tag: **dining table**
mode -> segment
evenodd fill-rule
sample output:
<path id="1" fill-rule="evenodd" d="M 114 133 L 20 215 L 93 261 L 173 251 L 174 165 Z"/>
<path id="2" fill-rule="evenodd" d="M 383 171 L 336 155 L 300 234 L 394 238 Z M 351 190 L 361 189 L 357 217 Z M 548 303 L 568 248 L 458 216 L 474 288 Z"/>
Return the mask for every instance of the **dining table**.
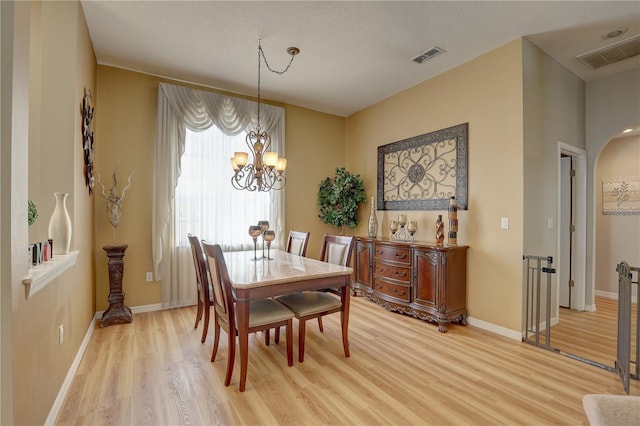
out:
<path id="1" fill-rule="evenodd" d="M 305 291 L 335 288 L 340 290 L 342 307 L 340 312 L 345 356 L 349 358 L 348 328 L 350 297 L 349 287 L 352 268 L 321 261 L 278 250 L 269 250 L 267 256 L 263 256 L 259 251 L 250 250 L 223 253 L 236 300 L 237 324 L 240 354 L 240 378 L 239 389 L 242 393 L 245 389 L 248 361 L 248 330 L 250 301 Z"/>

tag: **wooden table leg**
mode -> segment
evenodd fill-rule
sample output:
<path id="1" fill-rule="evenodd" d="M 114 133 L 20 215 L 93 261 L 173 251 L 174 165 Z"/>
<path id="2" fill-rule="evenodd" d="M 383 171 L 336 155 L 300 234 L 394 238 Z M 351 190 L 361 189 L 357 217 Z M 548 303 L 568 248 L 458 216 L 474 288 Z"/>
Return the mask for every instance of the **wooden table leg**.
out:
<path id="1" fill-rule="evenodd" d="M 341 290 L 341 299 L 342 305 L 341 316 L 342 334 L 345 357 L 350 357 L 348 337 L 349 308 L 350 304 L 350 292 L 349 285 L 344 285 Z"/>
<path id="2" fill-rule="evenodd" d="M 245 390 L 248 362 L 248 335 L 249 313 L 249 301 L 242 301 L 238 300 L 236 304 L 238 324 L 238 332 L 240 352 L 240 376 L 239 391 L 242 392 Z"/>

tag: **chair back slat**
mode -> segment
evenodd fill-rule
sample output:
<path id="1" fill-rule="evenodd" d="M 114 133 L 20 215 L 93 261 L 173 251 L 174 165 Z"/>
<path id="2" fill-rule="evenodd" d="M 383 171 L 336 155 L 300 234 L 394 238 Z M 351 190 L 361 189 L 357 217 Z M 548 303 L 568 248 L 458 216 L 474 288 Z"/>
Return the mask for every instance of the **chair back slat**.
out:
<path id="1" fill-rule="evenodd" d="M 326 262 L 344 266 L 349 266 L 353 245 L 353 237 L 329 235 L 325 234 L 322 242 L 320 260 Z"/>
<path id="2" fill-rule="evenodd" d="M 286 248 L 287 252 L 301 256 L 306 256 L 306 253 L 310 232 L 304 232 L 296 231 L 290 230 Z"/>
<path id="3" fill-rule="evenodd" d="M 188 238 L 191 248 L 195 271 L 196 271 L 196 280 L 199 297 L 203 303 L 210 300 L 210 290 L 206 262 L 202 248 L 202 247 L 197 237 L 189 233 Z"/>
<path id="4" fill-rule="evenodd" d="M 232 287 L 223 253 L 220 245 L 212 244 L 202 241 L 202 246 L 207 259 L 208 271 L 214 294 L 214 305 L 217 313 L 220 319 L 229 324 L 230 333 L 235 333 L 235 317 Z"/>

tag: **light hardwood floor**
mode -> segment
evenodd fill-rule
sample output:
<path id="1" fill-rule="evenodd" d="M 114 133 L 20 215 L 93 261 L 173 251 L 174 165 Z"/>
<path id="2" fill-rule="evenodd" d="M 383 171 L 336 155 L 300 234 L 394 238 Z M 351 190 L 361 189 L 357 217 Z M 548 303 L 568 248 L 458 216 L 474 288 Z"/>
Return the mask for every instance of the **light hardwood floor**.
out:
<path id="1" fill-rule="evenodd" d="M 239 359 L 230 387 L 223 386 L 227 352 L 226 336 L 223 331 L 217 361 L 210 363 L 213 334 L 212 326 L 206 344 L 200 344 L 200 329 L 194 330 L 195 307 L 136 314 L 132 324 L 96 328 L 56 424 L 100 425 L 209 425 L 309 425 L 332 424 L 361 425 L 588 425 L 581 403 L 582 396 L 589 393 L 624 394 L 619 378 L 612 372 L 469 326 L 452 325 L 447 333 L 438 333 L 436 325 L 389 312 L 363 298 L 352 298 L 350 322 L 350 358 L 343 357 L 338 314 L 325 317 L 325 333 L 320 333 L 314 323 L 307 327 L 305 362 L 287 368 L 284 342 L 266 347 L 262 334 L 250 336 L 249 366 L 246 392 L 238 393 Z M 632 379 L 631 395 L 640 395 L 640 383 Z M 294 332 L 294 352 L 297 348 L 297 332 Z"/>
<path id="2" fill-rule="evenodd" d="M 617 300 L 600 297 L 596 297 L 596 312 L 577 311 L 561 308 L 560 312 L 559 323 L 551 328 L 550 335 L 550 342 L 551 346 L 565 353 L 573 354 L 609 367 L 615 367 L 617 347 Z M 635 359 L 637 329 L 636 331 L 637 304 L 633 303 L 632 307 L 631 344 L 631 361 Z M 630 367 L 635 373 L 635 364 Z"/>

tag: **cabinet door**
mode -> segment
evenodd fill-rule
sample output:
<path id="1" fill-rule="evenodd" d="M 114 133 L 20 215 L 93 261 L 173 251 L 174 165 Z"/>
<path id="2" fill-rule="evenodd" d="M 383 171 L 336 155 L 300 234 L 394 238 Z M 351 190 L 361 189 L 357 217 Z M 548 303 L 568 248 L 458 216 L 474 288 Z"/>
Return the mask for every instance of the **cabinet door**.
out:
<path id="1" fill-rule="evenodd" d="M 373 243 L 365 241 L 356 240 L 355 247 L 355 282 L 361 285 L 370 288 L 372 287 L 372 269 L 373 265 L 372 260 Z"/>
<path id="2" fill-rule="evenodd" d="M 438 310 L 437 309 L 439 301 L 439 291 L 440 274 L 442 269 L 441 262 L 441 254 L 437 251 L 415 250 L 413 257 L 414 273 L 413 282 L 415 290 L 413 302 L 425 306 Z"/>

